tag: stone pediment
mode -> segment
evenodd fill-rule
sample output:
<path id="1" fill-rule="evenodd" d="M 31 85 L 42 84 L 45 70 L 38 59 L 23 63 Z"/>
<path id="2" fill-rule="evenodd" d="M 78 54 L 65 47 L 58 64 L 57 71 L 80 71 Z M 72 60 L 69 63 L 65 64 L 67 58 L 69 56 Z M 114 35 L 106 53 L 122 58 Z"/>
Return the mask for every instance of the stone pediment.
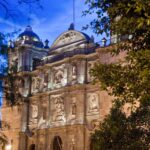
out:
<path id="1" fill-rule="evenodd" d="M 82 33 L 78 31 L 73 30 L 69 30 L 69 31 L 63 33 L 56 39 L 52 45 L 51 49 L 52 48 L 53 48 L 63 45 L 79 41 L 86 40 L 87 40 L 86 34 L 85 36 L 83 33 Z"/>

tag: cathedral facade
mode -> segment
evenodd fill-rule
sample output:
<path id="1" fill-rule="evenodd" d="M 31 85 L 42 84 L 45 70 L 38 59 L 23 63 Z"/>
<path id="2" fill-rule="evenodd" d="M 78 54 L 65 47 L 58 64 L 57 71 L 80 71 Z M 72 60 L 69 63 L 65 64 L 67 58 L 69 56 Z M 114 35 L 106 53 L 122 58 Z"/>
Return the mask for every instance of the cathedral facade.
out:
<path id="1" fill-rule="evenodd" d="M 24 32 L 19 35 L 13 46 L 15 48 L 9 50 L 9 66 L 16 66 L 17 74 L 22 77 L 22 81 L 15 85 L 19 87 L 19 90 L 24 100 L 24 102 L 19 105 L 11 107 L 7 105 L 5 99 L 2 109 L 2 123 L 5 122 L 2 126 L 2 132 L 6 135 L 8 143 L 5 147 L 6 150 L 90 150 L 91 146 L 90 135 L 108 113 L 111 106 L 112 99 L 105 91 L 101 91 L 99 86 L 92 83 L 93 78 L 90 74 L 90 70 L 97 61 L 106 62 L 109 58 L 102 53 L 101 50 L 94 40 L 84 33 L 75 30 L 70 28 L 69 30 L 61 34 L 53 43 L 49 48 L 47 39 L 44 46 L 37 34 L 33 32 L 31 27 L 27 26 Z"/>

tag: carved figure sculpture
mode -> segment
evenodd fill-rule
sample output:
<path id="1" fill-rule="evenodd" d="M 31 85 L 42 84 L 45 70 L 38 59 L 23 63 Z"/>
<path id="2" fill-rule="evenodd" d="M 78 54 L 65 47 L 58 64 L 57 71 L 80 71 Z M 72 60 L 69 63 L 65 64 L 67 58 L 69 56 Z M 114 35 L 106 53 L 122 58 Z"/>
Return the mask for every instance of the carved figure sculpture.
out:
<path id="1" fill-rule="evenodd" d="M 62 98 L 60 97 L 56 97 L 54 101 L 55 107 L 55 117 L 54 121 L 62 121 L 64 118 L 64 103 Z"/>
<path id="2" fill-rule="evenodd" d="M 63 75 L 64 77 L 64 72 L 62 70 L 58 70 L 54 75 L 54 82 L 55 84 L 59 84 L 62 83 Z"/>
<path id="3" fill-rule="evenodd" d="M 72 79 L 75 80 L 77 79 L 77 67 L 78 66 L 74 65 L 72 67 Z"/>
<path id="4" fill-rule="evenodd" d="M 31 124 L 34 123 L 32 124 L 37 123 L 38 115 L 38 106 L 34 104 L 31 104 L 30 107 L 30 122 Z"/>
<path id="5" fill-rule="evenodd" d="M 76 98 L 74 98 L 76 97 L 72 98 L 72 115 L 76 115 L 77 109 L 76 102 Z"/>
<path id="6" fill-rule="evenodd" d="M 98 95 L 96 94 L 91 94 L 88 98 L 89 108 L 89 112 L 97 112 L 99 107 L 98 104 Z"/>
<path id="7" fill-rule="evenodd" d="M 38 77 L 34 77 L 36 78 L 33 78 L 32 82 L 32 86 L 33 90 L 34 91 L 38 90 L 40 87 L 41 79 Z"/>
<path id="8" fill-rule="evenodd" d="M 36 105 L 31 105 L 31 118 L 36 119 L 38 116 L 38 106 Z"/>

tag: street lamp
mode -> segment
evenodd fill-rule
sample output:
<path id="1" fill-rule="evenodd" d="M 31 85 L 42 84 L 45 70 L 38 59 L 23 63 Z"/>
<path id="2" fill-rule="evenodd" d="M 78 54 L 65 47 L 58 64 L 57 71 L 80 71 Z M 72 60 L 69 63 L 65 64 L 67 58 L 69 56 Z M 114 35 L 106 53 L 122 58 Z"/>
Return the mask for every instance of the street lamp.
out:
<path id="1" fill-rule="evenodd" d="M 12 145 L 9 143 L 8 143 L 5 148 L 5 150 L 11 150 L 12 149 Z"/>
<path id="2" fill-rule="evenodd" d="M 102 47 L 105 47 L 106 45 L 107 39 L 104 37 L 102 40 Z"/>

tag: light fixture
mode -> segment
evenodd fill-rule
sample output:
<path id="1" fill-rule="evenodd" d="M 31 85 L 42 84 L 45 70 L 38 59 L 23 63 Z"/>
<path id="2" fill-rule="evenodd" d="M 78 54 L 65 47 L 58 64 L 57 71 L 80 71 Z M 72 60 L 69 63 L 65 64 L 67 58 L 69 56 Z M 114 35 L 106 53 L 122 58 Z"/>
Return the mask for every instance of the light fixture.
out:
<path id="1" fill-rule="evenodd" d="M 105 47 L 106 45 L 107 39 L 104 37 L 102 40 L 102 46 Z"/>
<path id="2" fill-rule="evenodd" d="M 11 150 L 12 148 L 12 146 L 9 142 L 5 147 L 6 150 Z"/>

